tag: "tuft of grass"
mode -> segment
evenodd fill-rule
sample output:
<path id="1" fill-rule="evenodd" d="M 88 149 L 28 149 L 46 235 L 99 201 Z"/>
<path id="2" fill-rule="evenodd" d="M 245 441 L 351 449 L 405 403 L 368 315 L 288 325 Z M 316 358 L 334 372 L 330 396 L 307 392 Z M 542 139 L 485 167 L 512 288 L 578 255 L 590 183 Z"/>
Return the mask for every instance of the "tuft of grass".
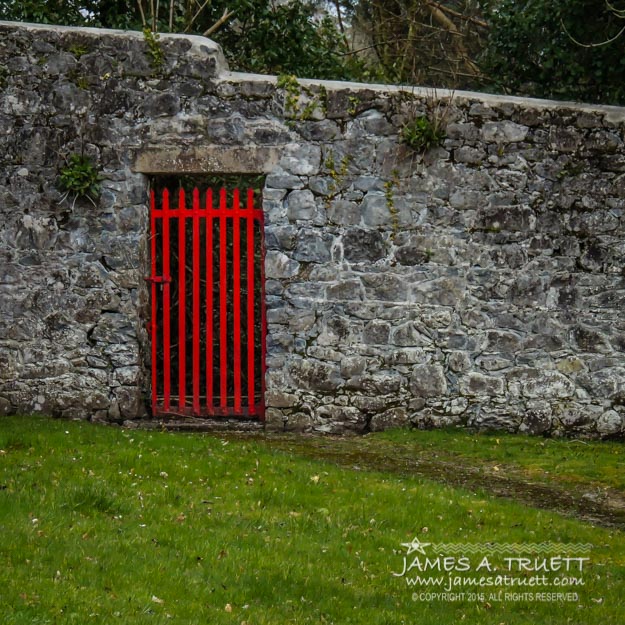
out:
<path id="1" fill-rule="evenodd" d="M 105 482 L 88 482 L 74 485 L 68 489 L 65 494 L 67 501 L 67 505 L 70 509 L 79 511 L 83 514 L 89 514 L 94 512 L 105 514 L 120 514 L 123 508 L 118 500 L 116 493 L 112 492 Z"/>
<path id="2" fill-rule="evenodd" d="M 437 118 L 431 119 L 424 115 L 416 116 L 408 121 L 402 126 L 399 137 L 401 143 L 404 143 L 416 152 L 425 152 L 442 144 L 447 135 L 441 121 Z"/>
<path id="3" fill-rule="evenodd" d="M 425 625 L 467 623 L 476 625 L 565 624 L 603 625 L 622 621 L 621 597 L 625 588 L 625 541 L 620 531 L 601 528 L 474 491 L 387 471 L 384 467 L 342 467 L 328 461 L 303 457 L 301 449 L 275 449 L 270 438 L 226 438 L 222 436 L 136 431 L 34 417 L 6 417 L 0 421 L 0 614 L 7 625 L 27 623 L 202 623 L 272 625 L 421 623 Z M 392 574 L 401 570 L 406 544 L 416 536 L 430 543 L 591 543 L 593 547 L 577 601 L 416 600 L 405 580 Z M 419 433 L 392 433 L 356 439 L 389 454 L 390 449 L 419 444 Z"/>
<path id="4" fill-rule="evenodd" d="M 66 164 L 61 170 L 59 178 L 59 187 L 68 195 L 72 195 L 76 198 L 83 197 L 89 198 L 93 203 L 93 200 L 99 197 L 101 177 L 95 165 L 89 157 L 79 154 L 73 153 L 68 158 Z"/>

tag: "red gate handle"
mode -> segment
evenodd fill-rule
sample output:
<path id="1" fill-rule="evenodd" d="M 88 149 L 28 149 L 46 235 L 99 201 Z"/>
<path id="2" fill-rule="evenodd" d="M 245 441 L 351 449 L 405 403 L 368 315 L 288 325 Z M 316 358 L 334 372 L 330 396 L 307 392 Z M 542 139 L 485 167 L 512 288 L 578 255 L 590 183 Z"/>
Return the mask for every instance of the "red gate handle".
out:
<path id="1" fill-rule="evenodd" d="M 172 281 L 171 277 L 167 276 L 148 276 L 150 277 L 145 277 L 144 280 L 151 283 L 171 283 Z"/>

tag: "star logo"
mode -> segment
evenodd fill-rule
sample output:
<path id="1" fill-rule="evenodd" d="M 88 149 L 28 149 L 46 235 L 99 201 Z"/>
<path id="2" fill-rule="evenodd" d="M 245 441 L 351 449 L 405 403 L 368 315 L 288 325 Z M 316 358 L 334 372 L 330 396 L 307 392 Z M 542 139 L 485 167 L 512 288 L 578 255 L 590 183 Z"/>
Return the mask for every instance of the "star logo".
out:
<path id="1" fill-rule="evenodd" d="M 421 542 L 416 536 L 410 543 L 402 543 L 402 546 L 406 547 L 407 549 L 406 555 L 410 555 L 414 552 L 417 552 L 426 555 L 424 549 L 426 547 L 430 546 L 432 543 L 425 543 Z"/>

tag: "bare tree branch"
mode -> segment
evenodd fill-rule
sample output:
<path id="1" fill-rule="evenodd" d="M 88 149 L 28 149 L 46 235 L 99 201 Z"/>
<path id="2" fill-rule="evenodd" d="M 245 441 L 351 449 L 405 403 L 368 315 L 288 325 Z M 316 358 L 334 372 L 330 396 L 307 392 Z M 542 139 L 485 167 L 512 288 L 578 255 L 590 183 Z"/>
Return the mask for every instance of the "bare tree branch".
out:
<path id="1" fill-rule="evenodd" d="M 225 23 L 236 13 L 236 10 L 230 11 L 229 12 L 227 8 L 220 19 L 208 29 L 203 33 L 203 36 L 208 37 L 216 31 Z"/>
<path id="2" fill-rule="evenodd" d="M 617 9 L 609 0 L 605 0 L 606 5 L 613 14 L 619 18 L 624 19 L 625 19 L 625 9 Z"/>
<path id="3" fill-rule="evenodd" d="M 203 10 L 211 1 L 212 0 L 205 0 L 204 4 L 201 5 L 195 14 L 188 23 L 183 32 L 188 32 L 191 28 L 193 24 Z"/>
<path id="4" fill-rule="evenodd" d="M 561 18 L 560 22 L 563 29 L 567 36 L 577 45 L 584 48 L 595 48 L 604 46 L 609 44 L 613 42 L 619 38 L 625 31 L 625 26 L 614 36 L 608 39 L 601 42 L 588 44 L 583 43 L 574 38 L 570 33 L 566 27 L 566 26 Z"/>
<path id="5" fill-rule="evenodd" d="M 139 9 L 142 21 L 142 25 L 145 29 L 147 26 L 145 15 L 142 4 L 142 0 L 137 0 L 137 4 Z"/>
<path id="6" fill-rule="evenodd" d="M 454 44 L 459 54 L 463 60 L 468 70 L 475 75 L 479 75 L 480 71 L 476 64 L 471 60 L 463 43 L 458 37 L 460 34 L 456 26 L 445 14 L 440 8 L 440 4 L 429 0 L 425 0 L 425 3 L 428 7 L 434 19 L 440 23 L 444 28 L 448 30 L 450 34 L 455 35 Z"/>
<path id="7" fill-rule="evenodd" d="M 470 16 L 465 15 L 441 4 L 432 0 L 427 0 L 426 4 L 437 7 L 441 11 L 449 14 L 462 20 L 469 22 L 486 29 L 490 29 L 490 25 L 486 21 Z"/>

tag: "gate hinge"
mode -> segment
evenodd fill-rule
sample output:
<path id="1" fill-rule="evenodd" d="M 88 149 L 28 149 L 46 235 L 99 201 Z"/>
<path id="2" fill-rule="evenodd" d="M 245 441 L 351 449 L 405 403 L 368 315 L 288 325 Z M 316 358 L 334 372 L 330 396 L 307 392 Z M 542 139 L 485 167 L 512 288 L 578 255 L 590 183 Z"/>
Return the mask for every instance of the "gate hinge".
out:
<path id="1" fill-rule="evenodd" d="M 152 283 L 171 283 L 172 279 L 168 276 L 149 276 L 144 278 L 145 281 Z"/>

